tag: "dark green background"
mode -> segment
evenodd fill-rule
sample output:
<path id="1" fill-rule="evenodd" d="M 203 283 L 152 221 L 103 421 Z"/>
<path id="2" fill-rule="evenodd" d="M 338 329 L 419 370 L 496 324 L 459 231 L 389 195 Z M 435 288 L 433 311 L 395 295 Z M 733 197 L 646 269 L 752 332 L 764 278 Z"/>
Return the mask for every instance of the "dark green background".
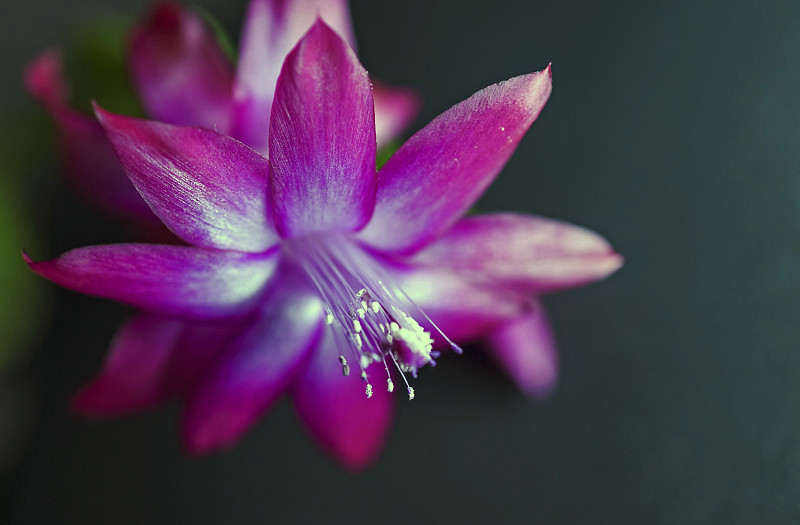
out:
<path id="1" fill-rule="evenodd" d="M 602 232 L 628 260 L 626 266 L 608 282 L 548 298 L 560 343 L 563 366 L 559 391 L 546 403 L 527 401 L 478 354 L 443 358 L 439 367 L 421 374 L 413 404 L 398 398 L 398 416 L 385 453 L 373 468 L 358 476 L 346 475 L 312 444 L 284 402 L 233 451 L 197 460 L 183 456 L 175 434 L 176 407 L 117 421 L 96 423 L 74 418 L 64 408 L 70 393 L 97 370 L 109 339 L 127 309 L 62 291 L 55 291 L 55 311 L 32 361 L 8 378 L 16 427 L 28 429 L 7 476 L 1 516 L 10 523 L 464 523 L 800 523 L 800 187 L 800 3 L 788 1 L 577 1 L 481 2 L 460 0 L 385 2 L 354 0 L 352 6 L 362 61 L 376 78 L 419 87 L 426 104 L 416 127 L 485 85 L 553 64 L 553 97 L 501 176 L 480 203 L 483 210 L 524 210 L 571 221 Z M 146 2 L 52 1 L 6 2 L 0 5 L 3 119 L 17 118 L 21 107 L 40 118 L 21 90 L 19 78 L 25 61 L 43 48 L 64 41 L 84 15 L 100 11 L 136 16 Z M 118 230 L 44 182 L 32 185 L 45 257 L 82 244 L 120 239 Z M 239 29 L 244 3 L 201 2 L 234 32 Z"/>

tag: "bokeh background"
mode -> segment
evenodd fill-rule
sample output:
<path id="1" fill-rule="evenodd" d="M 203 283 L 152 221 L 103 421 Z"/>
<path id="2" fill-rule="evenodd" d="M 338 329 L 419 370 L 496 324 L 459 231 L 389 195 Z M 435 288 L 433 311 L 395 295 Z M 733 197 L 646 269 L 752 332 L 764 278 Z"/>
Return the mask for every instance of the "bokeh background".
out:
<path id="1" fill-rule="evenodd" d="M 422 372 L 413 404 L 398 398 L 398 416 L 386 451 L 374 467 L 356 476 L 344 473 L 310 442 L 287 403 L 282 403 L 234 451 L 196 460 L 181 452 L 175 426 L 176 406 L 119 421 L 95 422 L 74 418 L 65 407 L 72 392 L 98 370 L 110 336 L 129 310 L 30 279 L 18 257 L 21 247 L 45 258 L 79 245 L 120 240 L 127 233 L 71 197 L 58 175 L 51 131 L 43 114 L 23 93 L 21 76 L 26 61 L 49 45 L 79 49 L 86 30 L 131 20 L 145 12 L 147 1 L 13 1 L 0 3 L 0 57 L 0 286 L 0 521 L 13 524 L 342 523 L 800 523 L 800 121 L 800 3 L 781 1 L 595 1 L 591 0 L 351 2 L 362 62 L 379 79 L 418 87 L 426 103 L 415 128 L 485 85 L 553 64 L 554 92 L 546 108 L 480 206 L 484 210 L 521 210 L 568 220 L 601 232 L 627 257 L 627 265 L 607 282 L 547 298 L 561 348 L 562 373 L 557 393 L 543 403 L 527 400 L 475 350 L 462 357 L 446 356 L 435 370 Z M 245 2 L 199 1 L 236 37 Z"/>

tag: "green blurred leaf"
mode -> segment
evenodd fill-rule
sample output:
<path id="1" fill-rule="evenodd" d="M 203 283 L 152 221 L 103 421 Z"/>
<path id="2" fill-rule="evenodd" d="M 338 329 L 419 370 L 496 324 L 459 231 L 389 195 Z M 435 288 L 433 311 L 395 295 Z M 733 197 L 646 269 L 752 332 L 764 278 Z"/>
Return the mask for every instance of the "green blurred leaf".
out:
<path id="1" fill-rule="evenodd" d="M 203 7 L 195 5 L 193 8 L 208 25 L 211 29 L 217 42 L 220 46 L 224 53 L 233 64 L 237 64 L 238 56 L 237 48 L 233 40 L 218 20 L 208 11 Z"/>
<path id="2" fill-rule="evenodd" d="M 383 166 L 399 148 L 402 144 L 398 142 L 392 142 L 383 147 L 378 150 L 376 159 L 376 163 L 377 169 L 381 169 Z"/>
<path id="3" fill-rule="evenodd" d="M 43 319 L 48 317 L 47 308 L 42 308 L 43 284 L 24 264 L 21 254 L 22 247 L 32 250 L 36 249 L 34 237 L 29 225 L 29 218 L 24 210 L 18 190 L 5 175 L 5 168 L 0 166 L 0 372 L 17 362 L 31 347 L 31 340 Z"/>
<path id="4" fill-rule="evenodd" d="M 66 70 L 70 85 L 73 89 L 72 102 L 76 107 L 87 112 L 91 111 L 91 101 L 96 100 L 104 107 L 112 111 L 137 116 L 144 116 L 143 111 L 130 81 L 125 60 L 125 40 L 132 24 L 129 18 L 103 16 L 90 19 L 80 25 L 74 32 L 67 47 L 66 58 Z"/>

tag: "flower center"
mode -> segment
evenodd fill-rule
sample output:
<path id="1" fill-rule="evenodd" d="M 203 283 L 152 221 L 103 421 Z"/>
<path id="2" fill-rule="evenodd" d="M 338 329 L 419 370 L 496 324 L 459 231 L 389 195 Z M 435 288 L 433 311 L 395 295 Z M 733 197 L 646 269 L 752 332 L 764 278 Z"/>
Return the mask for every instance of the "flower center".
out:
<path id="1" fill-rule="evenodd" d="M 388 272 L 371 256 L 343 234 L 308 235 L 286 241 L 284 247 L 305 271 L 315 284 L 325 304 L 325 321 L 333 329 L 339 352 L 339 362 L 346 377 L 350 372 L 350 358 L 361 370 L 361 377 L 366 383 L 366 395 L 371 398 L 372 388 L 366 369 L 373 363 L 383 363 L 386 376 L 387 391 L 392 392 L 394 387 L 390 371 L 390 363 L 396 368 L 405 382 L 409 398 L 414 399 L 414 389 L 407 383 L 407 372 L 416 378 L 418 369 L 428 364 L 435 366 L 435 359 L 441 354 L 433 349 L 434 340 L 429 331 L 425 330 L 413 316 L 427 320 L 456 352 L 461 353 L 461 349 L 440 332 L 424 313 L 393 280 Z"/>

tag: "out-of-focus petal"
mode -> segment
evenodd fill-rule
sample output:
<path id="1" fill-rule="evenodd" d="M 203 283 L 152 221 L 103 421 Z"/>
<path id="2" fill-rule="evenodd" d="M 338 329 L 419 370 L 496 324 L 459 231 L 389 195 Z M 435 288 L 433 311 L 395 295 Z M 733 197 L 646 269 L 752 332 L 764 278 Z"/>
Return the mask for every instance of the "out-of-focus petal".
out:
<path id="1" fill-rule="evenodd" d="M 487 343 L 489 353 L 524 393 L 532 397 L 539 398 L 549 395 L 556 388 L 558 377 L 558 356 L 556 344 L 547 316 L 541 303 L 534 302 L 530 311 L 498 327 L 488 336 Z"/>
<path id="2" fill-rule="evenodd" d="M 416 90 L 410 88 L 392 87 L 373 80 L 373 91 L 376 125 L 376 141 L 379 149 L 385 146 L 400 136 L 418 114 L 420 107 L 420 97 Z"/>
<path id="3" fill-rule="evenodd" d="M 198 383 L 188 398 L 182 426 L 187 447 L 192 453 L 206 453 L 231 446 L 243 435 L 286 389 L 300 365 L 307 362 L 307 353 L 315 347 L 323 327 L 322 312 L 316 293 L 306 284 L 301 284 L 297 277 L 280 271 L 276 290 L 264 301 L 264 308 L 251 327 L 227 348 L 221 358 Z"/>
<path id="4" fill-rule="evenodd" d="M 177 4 L 166 3 L 157 5 L 145 22 L 135 28 L 130 37 L 128 51 L 128 61 L 132 78 L 146 110 L 154 119 L 173 124 L 209 127 L 223 133 L 229 130 L 232 110 L 233 67 L 218 44 L 213 34 L 200 17 L 192 11 Z"/>
<path id="5" fill-rule="evenodd" d="M 196 321 L 185 321 L 183 331 L 176 343 L 165 375 L 163 388 L 166 397 L 184 393 L 190 388 L 214 365 L 230 344 L 249 325 L 252 316 L 222 318 L 211 322 L 206 320 Z"/>
<path id="6" fill-rule="evenodd" d="M 284 59 L 318 17 L 322 18 L 355 49 L 354 41 L 347 0 L 251 0 L 240 45 L 240 55 L 234 91 L 235 117 L 234 136 L 259 151 L 266 152 L 268 144 L 269 122 L 276 84 Z"/>
<path id="7" fill-rule="evenodd" d="M 160 223 L 136 190 L 119 163 L 104 130 L 94 118 L 75 111 L 67 106 L 67 92 L 66 81 L 63 76 L 61 54 L 54 50 L 47 50 L 27 65 L 25 80 L 28 91 L 49 112 L 57 127 L 59 148 L 70 182 L 81 196 L 89 203 L 116 217 L 149 226 Z"/>
<path id="8" fill-rule="evenodd" d="M 483 336 L 493 327 L 517 316 L 528 299 L 512 290 L 479 285 L 460 278 L 451 272 L 430 267 L 396 272 L 396 282 L 449 339 L 463 343 L 473 341 Z M 445 344 L 435 331 L 431 332 L 438 347 Z M 431 331 L 432 327 L 425 319 L 415 319 Z"/>
<path id="9" fill-rule="evenodd" d="M 271 247 L 277 239 L 269 224 L 266 199 L 267 178 L 269 167 L 267 159 L 232 138 L 201 128 L 176 126 L 116 115 L 97 108 L 97 114 L 131 180 L 159 218 L 179 237 L 189 243 L 197 246 L 259 252 Z"/>
<path id="10" fill-rule="evenodd" d="M 251 309 L 264 285 L 273 272 L 277 258 L 276 253 L 252 254 L 178 246 L 138 244 L 118 244 L 114 245 L 93 246 L 72 250 L 51 261 L 35 262 L 25 255 L 26 261 L 34 272 L 62 286 L 86 294 L 116 300 L 144 309 L 171 315 L 204 318 L 241 314 Z"/>
<path id="11" fill-rule="evenodd" d="M 384 251 L 409 252 L 422 247 L 445 231 L 473 204 L 500 171 L 527 130 L 540 113 L 551 91 L 551 76 L 549 67 L 543 71 L 521 76 L 487 87 L 440 115 L 415 135 L 390 158 L 379 173 L 375 212 L 368 226 L 361 232 L 360 237 L 373 246 Z"/>
<path id="12" fill-rule="evenodd" d="M 326 336 L 304 374 L 296 384 L 294 391 L 294 402 L 299 415 L 309 430 L 323 446 L 348 469 L 359 470 L 367 466 L 379 453 L 387 437 L 392 417 L 391 395 L 386 390 L 386 377 L 383 365 L 373 364 L 368 371 L 374 394 L 368 399 L 365 392 L 365 383 L 358 378 L 357 371 L 345 377 L 339 364 L 337 347 L 330 330 L 325 331 Z"/>
<path id="13" fill-rule="evenodd" d="M 180 321 L 151 314 L 140 314 L 121 327 L 112 341 L 107 358 L 99 375 L 79 391 L 73 399 L 72 405 L 75 410 L 87 415 L 98 416 L 111 416 L 153 408 L 166 399 L 163 387 L 164 376 L 172 355 L 174 346 L 185 326 Z"/>
<path id="14" fill-rule="evenodd" d="M 530 293 L 542 293 L 582 286 L 606 277 L 622 266 L 623 259 L 603 237 L 587 229 L 560 221 L 541 217 L 510 213 L 498 213 L 467 217 L 461 220 L 448 232 L 414 256 L 413 261 L 418 266 L 449 270 L 466 279 L 510 287 L 523 288 Z"/>
<path id="15" fill-rule="evenodd" d="M 374 205 L 376 177 L 375 168 L 376 147 L 372 93 L 368 75 L 346 43 L 322 21 L 317 21 L 287 58 L 278 82 L 270 126 L 270 185 L 277 229 L 285 236 L 294 236 L 317 231 L 351 231 L 362 227 L 368 220 Z"/>

